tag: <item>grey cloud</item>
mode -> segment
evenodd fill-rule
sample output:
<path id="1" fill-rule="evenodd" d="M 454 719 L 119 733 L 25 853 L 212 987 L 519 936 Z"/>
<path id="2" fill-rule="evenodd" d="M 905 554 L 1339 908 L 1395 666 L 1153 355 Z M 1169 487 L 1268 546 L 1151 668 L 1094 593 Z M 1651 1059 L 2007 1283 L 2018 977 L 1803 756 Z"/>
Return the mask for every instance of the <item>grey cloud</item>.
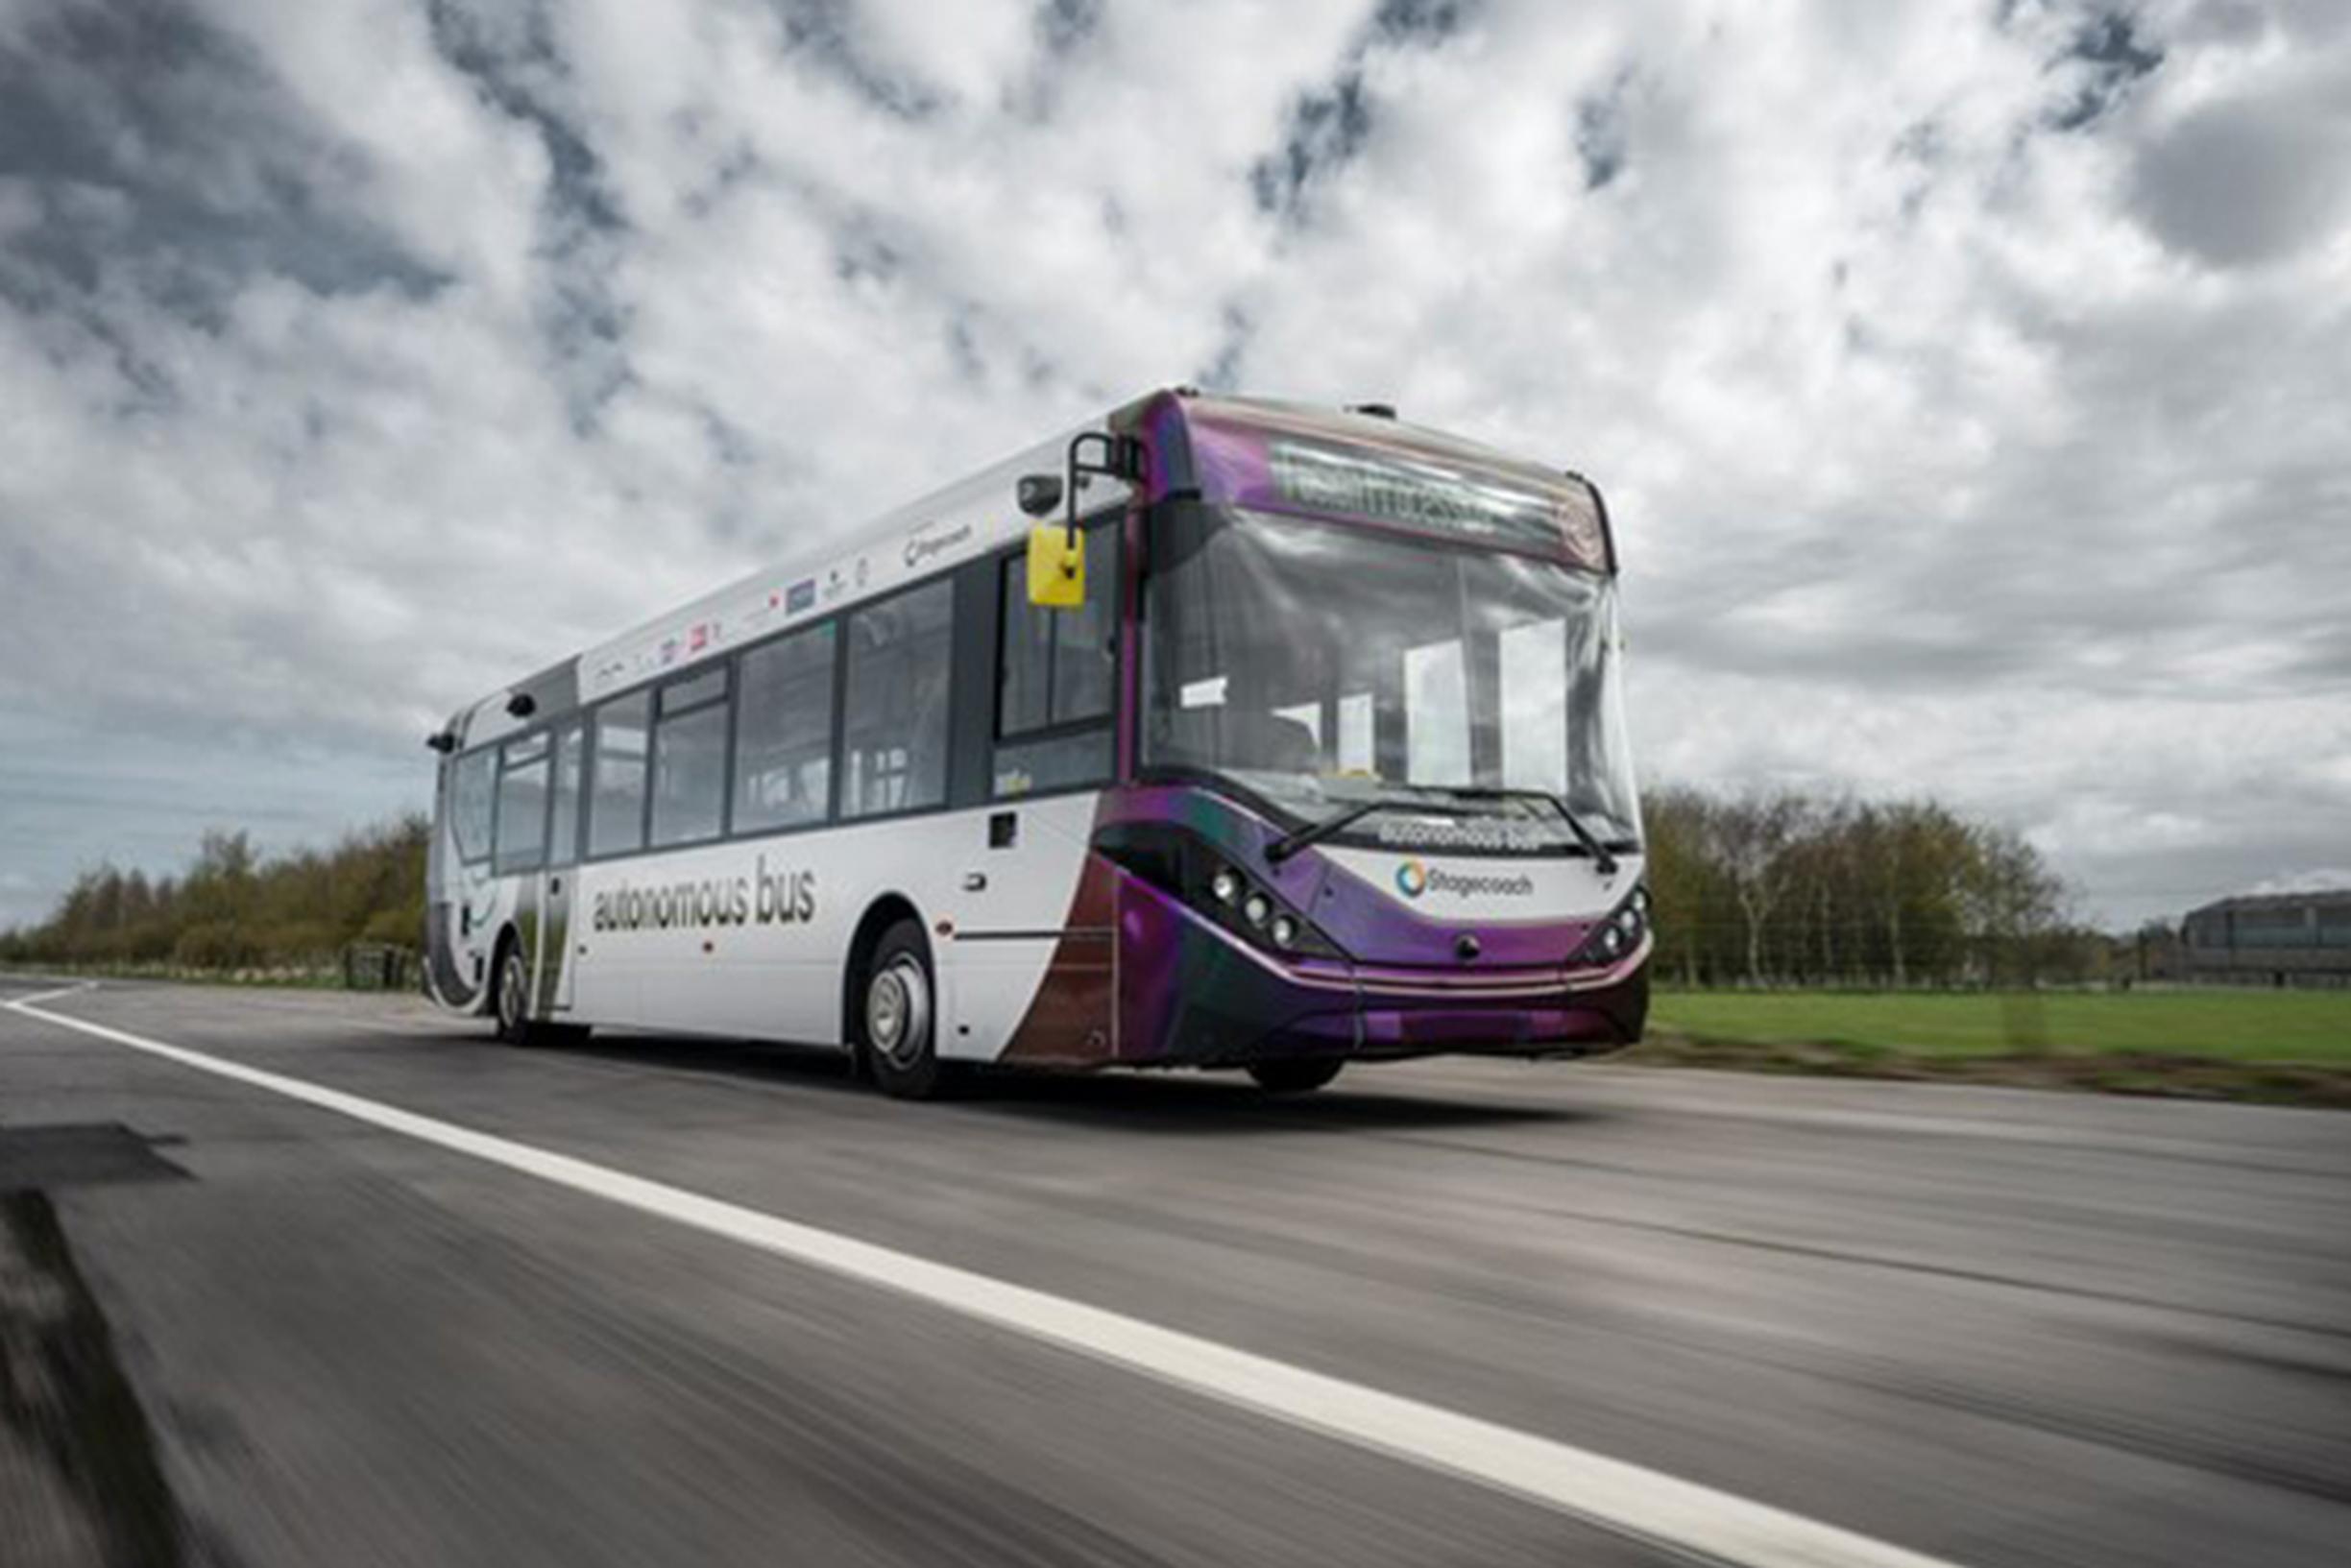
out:
<path id="1" fill-rule="evenodd" d="M 1382 0 L 1373 13 L 1370 26 L 1372 37 L 1391 42 L 1440 42 L 1454 36 L 1480 8 L 1473 0 Z"/>
<path id="2" fill-rule="evenodd" d="M 1191 380 L 1197 384 L 1214 391 L 1235 391 L 1241 364 L 1248 347 L 1251 325 L 1246 312 L 1238 306 L 1228 304 L 1222 313 L 1223 332 L 1217 347 Z"/>
<path id="3" fill-rule="evenodd" d="M 1045 0 L 1036 12 L 1035 27 L 1040 41 L 1048 56 L 1062 57 L 1073 53 L 1093 36 L 1102 24 L 1104 8 L 1103 0 Z"/>
<path id="4" fill-rule="evenodd" d="M 613 278 L 619 242 L 631 225 L 585 125 L 564 105 L 573 88 L 545 6 L 474 8 L 450 0 L 434 0 L 429 12 L 432 40 L 439 53 L 497 112 L 531 129 L 545 151 L 549 166 L 540 215 L 546 276 L 539 312 L 551 358 L 564 370 L 573 423 L 582 430 L 592 429 L 606 403 L 632 379 L 624 340 L 631 307 Z"/>
<path id="5" fill-rule="evenodd" d="M 1591 190 L 1604 189 L 1621 174 L 1628 157 L 1628 130 L 1626 122 L 1626 97 L 1634 80 L 1631 71 L 1620 72 L 1606 89 L 1579 101 L 1575 109 L 1574 146 L 1582 164 L 1585 187 Z"/>
<path id="6" fill-rule="evenodd" d="M 545 198 L 556 224 L 607 231 L 626 229 L 626 219 L 595 152 L 584 133 L 560 104 L 568 74 L 544 6 L 474 8 L 455 0 L 433 0 L 428 12 L 434 43 L 448 63 L 471 82 L 500 113 L 531 126 L 548 153 L 550 179 Z"/>
<path id="7" fill-rule="evenodd" d="M 447 275 L 406 253 L 349 200 L 368 175 L 363 152 L 322 139 L 263 63 L 242 42 L 172 7 L 136 3 L 107 7 L 38 7 L 0 47 L 0 181 L 22 181 L 41 208 L 36 223 L 0 250 L 0 292 L 28 308 L 83 314 L 102 335 L 104 310 L 92 302 L 109 277 L 201 325 L 217 326 L 223 302 L 254 274 L 276 274 L 326 294 L 383 288 L 423 296 L 447 283 Z"/>
<path id="8" fill-rule="evenodd" d="M 2166 59 L 2163 49 L 2139 36 L 2137 20 L 2126 11 L 2111 11 L 2095 14 L 2072 36 L 2059 61 L 2076 83 L 2072 98 L 2053 111 L 2050 123 L 2059 131 L 2082 130 L 2111 112 L 2134 85 L 2158 70 Z"/>
<path id="9" fill-rule="evenodd" d="M 941 112 L 946 97 L 937 87 L 876 60 L 857 30 L 855 7 L 844 0 L 768 0 L 782 29 L 784 53 L 807 57 L 858 92 L 866 103 L 898 118 L 916 122 L 927 121 Z"/>
<path id="10" fill-rule="evenodd" d="M 1280 149 L 1251 169 L 1251 186 L 1259 208 L 1269 214 L 1297 218 L 1311 181 L 1343 167 L 1358 154 L 1370 133 L 1371 117 L 1359 66 L 1349 65 L 1328 86 L 1302 97 L 1294 108 L 1284 130 Z"/>
<path id="11" fill-rule="evenodd" d="M 1299 95 L 1289 111 L 1277 151 L 1256 161 L 1250 172 L 1250 187 L 1260 211 L 1294 223 L 1303 220 L 1313 186 L 1335 178 L 1361 154 L 1372 133 L 1374 109 L 1367 81 L 1367 60 L 1376 51 L 1439 47 L 1454 37 L 1480 8 L 1466 0 L 1382 0 L 1349 47 L 1327 84 Z"/>
<path id="12" fill-rule="evenodd" d="M 2151 231 L 2172 249 L 2220 267 L 2257 264 L 2302 253 L 2339 230 L 2351 199 L 2351 114 L 2339 95 L 2313 102 L 2296 97 L 2222 102 L 2196 111 L 2143 148 L 2133 173 L 2131 194 L 2136 211 Z M 2350 78 L 2338 76 L 2328 89 L 2339 94 Z"/>

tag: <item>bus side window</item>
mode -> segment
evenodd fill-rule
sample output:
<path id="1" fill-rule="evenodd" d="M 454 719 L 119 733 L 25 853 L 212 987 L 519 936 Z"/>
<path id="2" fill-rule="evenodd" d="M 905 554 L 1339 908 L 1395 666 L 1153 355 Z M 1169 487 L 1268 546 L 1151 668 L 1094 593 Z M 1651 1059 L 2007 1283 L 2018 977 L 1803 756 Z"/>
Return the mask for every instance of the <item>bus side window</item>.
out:
<path id="1" fill-rule="evenodd" d="M 733 828 L 738 833 L 825 821 L 830 813 L 831 759 L 836 636 L 829 621 L 755 648 L 741 656 Z"/>
<path id="2" fill-rule="evenodd" d="M 1082 608 L 1054 611 L 1030 603 L 1027 591 L 1025 557 L 1015 556 L 1003 563 L 1001 586 L 1002 622 L 993 791 L 998 797 L 1097 782 L 1108 777 L 1113 765 L 1109 722 L 1115 690 L 1117 604 L 1116 519 L 1089 527 L 1084 538 L 1089 593 Z"/>
<path id="3" fill-rule="evenodd" d="M 599 856 L 642 848 L 643 834 L 650 692 L 640 691 L 606 704 L 594 715 L 590 816 L 589 854 Z"/>
<path id="4" fill-rule="evenodd" d="M 946 797 L 954 583 L 941 579 L 849 613 L 842 747 L 843 788 L 841 809 L 846 818 L 942 805 Z"/>
<path id="5" fill-rule="evenodd" d="M 668 847 L 715 838 L 721 832 L 726 790 L 728 668 L 723 664 L 666 685 L 658 693 L 652 750 L 651 844 L 655 847 Z"/>

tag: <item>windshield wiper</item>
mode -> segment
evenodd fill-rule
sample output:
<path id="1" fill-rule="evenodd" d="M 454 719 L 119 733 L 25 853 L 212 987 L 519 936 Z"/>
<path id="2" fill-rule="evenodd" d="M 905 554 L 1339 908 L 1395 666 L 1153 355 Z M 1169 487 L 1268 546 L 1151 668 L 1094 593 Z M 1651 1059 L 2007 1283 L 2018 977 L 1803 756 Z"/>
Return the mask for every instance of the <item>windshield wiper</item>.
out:
<path id="1" fill-rule="evenodd" d="M 1395 807 L 1398 803 L 1382 798 L 1360 802 L 1331 816 L 1297 829 L 1268 845 L 1265 852 L 1268 863 L 1277 865 L 1306 848 L 1331 836 L 1376 811 Z"/>
<path id="2" fill-rule="evenodd" d="M 1613 876 L 1618 866 L 1613 853 L 1578 819 L 1562 797 L 1541 789 L 1512 789 L 1473 786 L 1444 786 L 1454 795 L 1466 799 L 1492 800 L 1521 799 L 1538 801 L 1553 809 L 1590 856 L 1602 876 Z"/>
<path id="3" fill-rule="evenodd" d="M 1442 803 L 1381 798 L 1359 802 L 1329 817 L 1301 827 L 1268 845 L 1265 854 L 1269 863 L 1277 865 L 1306 848 L 1329 838 L 1376 811 L 1387 809 L 1445 809 Z M 1563 798 L 1544 790 L 1442 785 L 1447 793 L 1462 799 L 1482 801 L 1531 800 L 1548 807 L 1557 813 L 1603 876 L 1612 876 L 1619 865 L 1612 852 L 1577 818 Z"/>

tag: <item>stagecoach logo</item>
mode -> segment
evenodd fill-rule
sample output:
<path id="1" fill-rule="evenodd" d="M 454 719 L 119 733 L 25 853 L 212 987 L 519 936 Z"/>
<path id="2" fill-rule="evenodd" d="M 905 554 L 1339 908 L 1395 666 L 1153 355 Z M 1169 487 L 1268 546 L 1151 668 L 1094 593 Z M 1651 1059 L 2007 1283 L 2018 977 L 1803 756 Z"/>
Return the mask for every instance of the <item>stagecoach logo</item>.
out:
<path id="1" fill-rule="evenodd" d="M 1533 878 L 1528 874 L 1463 874 L 1429 866 L 1417 858 L 1400 862 L 1394 880 L 1404 897 L 1417 900 L 1431 892 L 1445 893 L 1462 899 L 1474 896 L 1529 897 L 1536 891 Z"/>
<path id="2" fill-rule="evenodd" d="M 763 854 L 750 877 L 691 879 L 648 886 L 622 884 L 595 894 L 592 926 L 597 931 L 745 925 L 789 925 L 812 921 L 816 909 L 814 874 L 807 870 L 770 869 Z"/>
<path id="3" fill-rule="evenodd" d="M 968 522 L 935 535 L 916 534 L 908 540 L 904 553 L 905 566 L 912 567 L 934 556 L 970 540 L 973 530 Z"/>

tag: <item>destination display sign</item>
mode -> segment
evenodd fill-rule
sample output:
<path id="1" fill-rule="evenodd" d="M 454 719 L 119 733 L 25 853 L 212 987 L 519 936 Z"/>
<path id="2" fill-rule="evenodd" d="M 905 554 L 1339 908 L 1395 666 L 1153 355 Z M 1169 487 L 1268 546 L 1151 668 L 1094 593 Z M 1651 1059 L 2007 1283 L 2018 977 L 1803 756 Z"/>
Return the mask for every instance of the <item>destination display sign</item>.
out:
<path id="1" fill-rule="evenodd" d="M 1604 571 L 1612 567 L 1596 495 L 1578 476 L 1552 472 L 1498 455 L 1491 462 L 1410 439 L 1352 439 L 1353 433 L 1306 428 L 1303 419 L 1262 416 L 1262 425 L 1203 420 L 1193 435 L 1205 498 L 1369 521 L 1499 548 L 1542 554 Z"/>
<path id="2" fill-rule="evenodd" d="M 1340 512 L 1491 543 L 1555 550 L 1563 544 L 1560 492 L 1520 487 L 1500 476 L 1473 473 L 1394 453 L 1330 446 L 1286 437 L 1268 442 L 1268 466 L 1277 495 L 1301 509 Z"/>

